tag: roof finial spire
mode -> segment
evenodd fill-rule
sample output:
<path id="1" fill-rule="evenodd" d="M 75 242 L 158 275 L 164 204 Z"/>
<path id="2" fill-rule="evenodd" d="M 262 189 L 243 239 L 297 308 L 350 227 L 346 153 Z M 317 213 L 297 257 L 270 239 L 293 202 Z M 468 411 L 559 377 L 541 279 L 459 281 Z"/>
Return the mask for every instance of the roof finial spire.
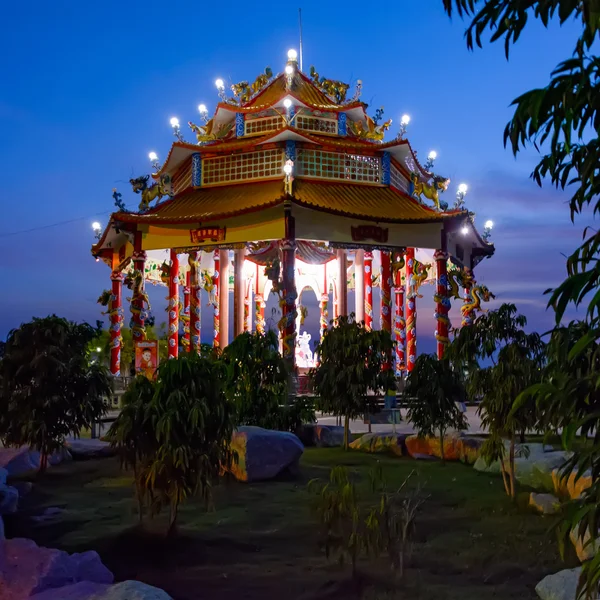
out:
<path id="1" fill-rule="evenodd" d="M 302 30 L 302 19 L 301 8 L 299 8 L 299 66 L 301 73 L 303 70 L 303 51 Z"/>

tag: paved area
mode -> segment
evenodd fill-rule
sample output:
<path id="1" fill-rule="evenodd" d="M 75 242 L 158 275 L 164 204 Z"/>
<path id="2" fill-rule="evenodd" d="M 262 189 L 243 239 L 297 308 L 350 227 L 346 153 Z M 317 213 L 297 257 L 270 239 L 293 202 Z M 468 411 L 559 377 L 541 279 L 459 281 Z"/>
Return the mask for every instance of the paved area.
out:
<path id="1" fill-rule="evenodd" d="M 466 415 L 469 423 L 468 433 L 474 434 L 486 432 L 481 426 L 481 422 L 477 412 L 477 407 L 468 407 Z M 396 433 L 414 433 L 414 429 L 410 424 L 406 422 L 406 410 L 402 409 L 401 412 L 403 421 L 395 426 Z M 369 426 L 361 420 L 354 420 L 350 422 L 350 430 L 354 433 L 362 433 L 369 431 Z M 394 431 L 394 426 L 391 424 L 380 424 L 371 426 L 373 432 L 385 433 Z M 326 416 L 318 417 L 318 423 L 326 425 L 336 425 L 336 417 Z"/>

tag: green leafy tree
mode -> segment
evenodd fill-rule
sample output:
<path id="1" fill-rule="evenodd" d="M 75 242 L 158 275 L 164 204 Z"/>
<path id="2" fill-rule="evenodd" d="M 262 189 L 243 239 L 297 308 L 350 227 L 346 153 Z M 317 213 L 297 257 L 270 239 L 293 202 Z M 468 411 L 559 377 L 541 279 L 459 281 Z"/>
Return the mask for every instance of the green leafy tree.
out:
<path id="1" fill-rule="evenodd" d="M 88 324 L 78 324 L 53 315 L 45 318 L 36 318 L 9 333 L 4 356 L 0 362 L 0 436 L 6 445 L 27 445 L 41 453 L 40 472 L 46 469 L 49 456 L 63 446 L 67 435 L 78 436 L 82 428 L 90 428 L 107 410 L 107 399 L 112 391 L 110 377 L 105 368 L 91 361 L 88 352 L 90 342 L 98 332 Z"/>
<path id="2" fill-rule="evenodd" d="M 170 507 L 169 533 L 174 533 L 179 505 L 189 497 L 198 494 L 209 504 L 211 500 L 212 484 L 218 477 L 222 468 L 227 468 L 234 458 L 230 446 L 234 425 L 235 410 L 225 395 L 225 368 L 221 360 L 212 356 L 192 353 L 160 364 L 154 395 L 149 407 L 149 418 L 156 436 L 157 448 L 145 465 L 144 484 L 152 496 L 152 512 L 157 513 L 165 504 Z"/>
<path id="3" fill-rule="evenodd" d="M 278 339 L 275 332 L 268 330 L 265 334 L 245 332 L 237 336 L 223 351 L 222 357 L 227 369 L 226 391 L 229 399 L 236 407 L 236 423 L 242 425 L 253 425 L 273 429 L 279 427 L 280 406 L 287 402 L 287 371 L 285 363 L 278 349 Z"/>
<path id="4" fill-rule="evenodd" d="M 515 401 L 521 392 L 540 380 L 544 356 L 542 342 L 537 334 L 524 335 L 503 347 L 499 352 L 496 365 L 475 372 L 470 385 L 484 397 L 479 409 L 482 424 L 487 430 L 489 435 L 481 449 L 481 454 L 488 463 L 499 459 L 506 493 L 514 500 L 516 496 L 515 475 L 516 440 L 520 434 L 536 427 L 537 419 L 535 403 L 530 401 L 516 405 Z M 508 454 L 504 442 L 505 438 L 509 440 Z M 523 447 L 521 452 L 528 452 Z"/>
<path id="5" fill-rule="evenodd" d="M 145 470 L 150 460 L 156 453 L 158 449 L 158 441 L 154 430 L 150 411 L 154 394 L 154 384 L 144 376 L 137 376 L 131 383 L 122 398 L 122 408 L 117 418 L 110 428 L 105 437 L 112 447 L 116 448 L 121 461 L 121 467 L 133 469 L 139 520 L 143 518 L 146 489 L 144 482 Z"/>
<path id="6" fill-rule="evenodd" d="M 532 174 L 533 179 L 541 186 L 546 179 L 554 186 L 572 193 L 569 203 L 571 220 L 591 207 L 594 214 L 600 212 L 600 178 L 596 175 L 600 158 L 600 107 L 597 100 L 600 95 L 600 57 L 596 54 L 600 35 L 600 7 L 597 0 L 461 0 L 443 0 L 446 11 L 451 15 L 455 9 L 459 15 L 471 18 L 466 34 L 468 47 L 481 46 L 488 30 L 491 42 L 504 41 L 506 56 L 528 25 L 535 19 L 547 27 L 551 21 L 565 22 L 569 20 L 579 23 L 579 34 L 574 45 L 573 53 L 556 67 L 547 86 L 526 92 L 514 101 L 515 113 L 505 130 L 505 143 L 509 143 L 515 155 L 528 144 L 542 150 L 542 155 Z M 567 259 L 567 278 L 552 294 L 550 303 L 555 309 L 558 326 L 569 304 L 580 305 L 587 301 L 586 319 L 589 329 L 574 345 L 569 356 L 569 363 L 579 355 L 587 360 L 586 347 L 600 338 L 600 232 L 585 229 L 583 244 Z M 593 541 L 597 539 L 600 487 L 599 478 L 595 476 L 593 486 L 583 496 L 581 510 L 576 511 L 572 524 L 595 522 L 588 528 Z M 600 578 L 600 553 L 585 565 L 581 591 L 589 597 L 597 595 Z M 570 364 L 565 364 L 560 383 L 555 377 L 558 393 L 551 402 L 556 410 L 568 415 L 572 410 L 569 401 L 564 402 L 564 389 L 578 385 L 569 371 Z M 580 459 L 591 464 L 593 473 L 600 474 L 600 444 L 594 443 Z M 600 415 L 585 417 L 585 427 L 597 432 L 600 428 Z M 577 450 L 571 464 L 571 469 L 580 460 Z M 551 391 L 547 387 L 543 395 L 547 405 Z"/>
<path id="7" fill-rule="evenodd" d="M 367 330 L 363 323 L 357 323 L 352 315 L 339 317 L 325 333 L 316 351 L 319 357 L 319 365 L 311 371 L 314 392 L 319 399 L 321 411 L 344 417 L 344 447 L 348 449 L 349 439 L 349 421 L 377 409 L 375 394 L 391 388 L 392 371 L 383 369 L 394 345 L 389 332 L 383 331 Z"/>
<path id="8" fill-rule="evenodd" d="M 433 354 L 422 354 L 417 358 L 413 370 L 409 372 L 406 385 L 405 392 L 408 397 L 412 397 L 417 400 L 411 403 L 407 412 L 407 420 L 413 424 L 420 436 L 437 436 L 440 442 L 440 451 L 443 462 L 444 460 L 444 441 L 447 430 L 452 428 L 462 430 L 467 428 L 467 421 L 457 402 L 464 400 L 464 390 L 460 377 L 452 367 L 448 360 L 440 360 Z"/>

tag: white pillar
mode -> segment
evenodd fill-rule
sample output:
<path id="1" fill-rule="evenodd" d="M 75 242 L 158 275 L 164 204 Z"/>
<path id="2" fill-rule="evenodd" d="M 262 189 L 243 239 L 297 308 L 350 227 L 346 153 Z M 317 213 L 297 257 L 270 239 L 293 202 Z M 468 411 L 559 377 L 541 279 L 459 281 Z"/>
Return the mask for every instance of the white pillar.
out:
<path id="1" fill-rule="evenodd" d="M 354 279 L 355 295 L 355 317 L 357 322 L 363 321 L 365 313 L 364 310 L 365 306 L 364 297 L 364 250 L 359 249 L 355 251 L 354 269 L 355 275 Z"/>
<path id="2" fill-rule="evenodd" d="M 243 268 L 245 257 L 245 249 L 236 249 L 234 252 L 234 292 L 235 296 L 234 307 L 235 312 L 234 319 L 234 338 L 244 332 L 244 307 L 246 286 L 243 276 Z"/>
<path id="3" fill-rule="evenodd" d="M 347 257 L 346 250 L 342 249 L 337 249 L 338 273 L 338 287 L 337 285 L 338 292 L 338 316 L 348 316 L 347 289 Z"/>
<path id="4" fill-rule="evenodd" d="M 220 288 L 219 299 L 220 331 L 220 347 L 225 348 L 229 342 L 229 263 L 229 250 L 220 249 L 219 252 L 219 276 Z"/>

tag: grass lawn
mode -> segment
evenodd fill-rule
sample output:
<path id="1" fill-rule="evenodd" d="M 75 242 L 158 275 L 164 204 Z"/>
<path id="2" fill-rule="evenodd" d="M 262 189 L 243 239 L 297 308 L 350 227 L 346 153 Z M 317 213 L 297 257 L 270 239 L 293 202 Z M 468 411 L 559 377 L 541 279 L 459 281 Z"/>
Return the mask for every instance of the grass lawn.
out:
<path id="1" fill-rule="evenodd" d="M 306 449 L 298 478 L 258 484 L 227 483 L 214 489 L 215 510 L 207 513 L 198 501 L 187 503 L 181 511 L 179 535 L 174 539 L 164 539 L 165 519 L 155 519 L 145 532 L 138 528 L 130 476 L 120 471 L 117 458 L 78 462 L 52 467 L 23 501 L 23 510 L 6 522 L 7 536 L 31 537 L 42 545 L 73 551 L 96 549 L 118 580 L 137 579 L 165 589 L 175 600 L 242 599 L 407 599 L 464 600 L 537 598 L 533 588 L 543 576 L 577 564 L 572 556 L 566 565 L 559 558 L 551 520 L 514 508 L 504 495 L 501 480 L 477 472 L 461 464 L 418 461 L 330 449 Z M 418 518 L 413 553 L 402 581 L 395 581 L 384 559 L 362 560 L 358 567 L 363 575 L 358 586 L 350 580 L 349 569 L 328 561 L 319 547 L 318 529 L 311 511 L 306 482 L 313 477 L 327 478 L 330 467 L 344 463 L 367 489 L 367 470 L 379 459 L 390 482 L 399 485 L 413 469 L 417 470 L 429 497 Z M 38 524 L 30 519 L 50 506 L 66 509 L 55 521 Z"/>

